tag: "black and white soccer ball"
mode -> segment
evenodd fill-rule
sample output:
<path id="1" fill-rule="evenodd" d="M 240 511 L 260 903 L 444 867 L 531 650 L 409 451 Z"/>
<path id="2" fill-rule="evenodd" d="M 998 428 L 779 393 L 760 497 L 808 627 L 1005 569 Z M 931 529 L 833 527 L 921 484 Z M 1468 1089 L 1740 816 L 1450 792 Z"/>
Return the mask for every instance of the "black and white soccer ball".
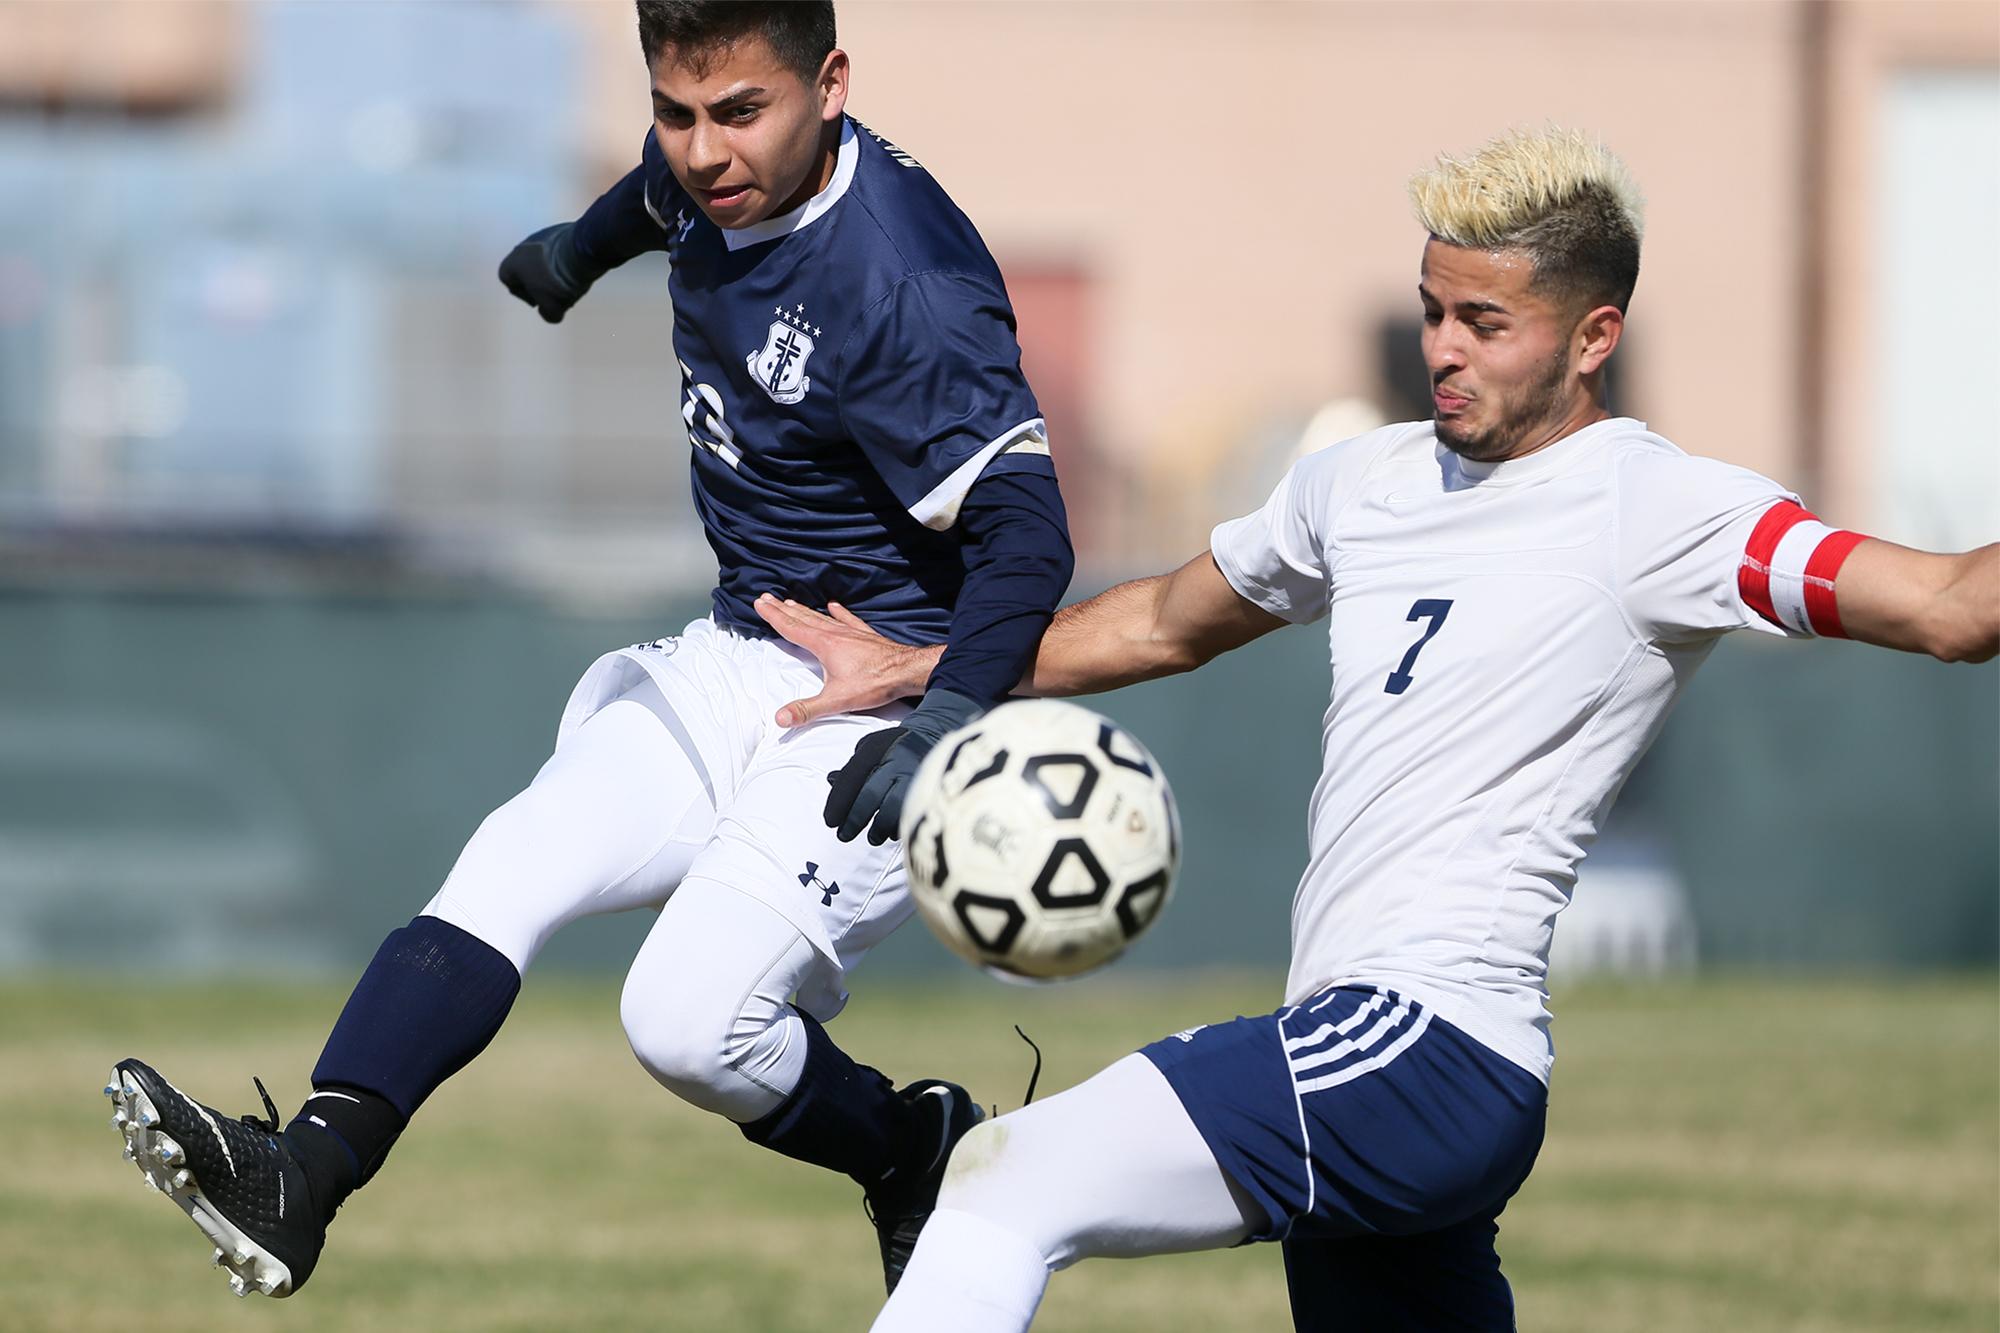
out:
<path id="1" fill-rule="evenodd" d="M 1006 703 L 942 739 L 921 765 L 904 808 L 901 832 L 914 902 L 935 933 L 958 955 L 1007 979 L 1045 981 L 1075 976 L 1113 961 L 1158 917 L 1170 896 L 1179 860 L 1180 832 L 1174 800 L 1161 768 L 1144 747 L 1116 724 L 1082 707 L 1052 699 Z"/>

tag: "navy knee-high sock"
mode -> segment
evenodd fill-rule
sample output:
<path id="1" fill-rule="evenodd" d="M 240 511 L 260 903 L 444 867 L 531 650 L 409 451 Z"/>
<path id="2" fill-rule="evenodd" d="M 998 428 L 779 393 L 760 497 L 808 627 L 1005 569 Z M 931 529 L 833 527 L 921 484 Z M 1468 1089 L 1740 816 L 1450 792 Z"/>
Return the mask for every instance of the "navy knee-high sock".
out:
<path id="1" fill-rule="evenodd" d="M 305 1169 L 322 1222 L 330 1219 L 342 1201 L 373 1175 L 414 1112 L 437 1087 L 477 1056 L 498 1032 L 520 988 L 521 977 L 509 959 L 470 933 L 437 918 L 421 916 L 388 936 L 354 988 L 313 1071 L 314 1094 L 286 1128 L 286 1137 Z"/>
<path id="2" fill-rule="evenodd" d="M 866 1187 L 873 1187 L 906 1159 L 917 1131 L 917 1113 L 878 1070 L 857 1064 L 834 1044 L 822 1026 L 801 1011 L 809 1044 L 799 1084 L 779 1107 L 759 1120 L 739 1125 L 745 1138 L 789 1157 L 846 1173 Z"/>

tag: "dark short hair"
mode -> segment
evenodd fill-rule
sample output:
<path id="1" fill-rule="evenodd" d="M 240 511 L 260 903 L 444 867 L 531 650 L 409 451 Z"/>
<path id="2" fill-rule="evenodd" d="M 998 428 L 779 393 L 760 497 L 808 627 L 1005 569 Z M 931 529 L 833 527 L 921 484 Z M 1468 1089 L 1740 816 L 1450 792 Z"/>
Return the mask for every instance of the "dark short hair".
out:
<path id="1" fill-rule="evenodd" d="M 745 37 L 761 37 L 784 64 L 809 82 L 816 76 L 826 57 L 836 46 L 835 14 L 832 0 L 637 0 L 638 29 L 644 55 L 649 65 L 669 46 L 675 50 L 677 60 L 703 67 L 712 54 L 724 51 Z"/>
<path id="2" fill-rule="evenodd" d="M 1531 257 L 1534 285 L 1548 291 L 1559 303 L 1580 313 L 1598 305 L 1613 305 L 1622 313 L 1627 311 L 1640 268 L 1640 239 L 1618 199 L 1600 187 L 1585 187 L 1540 219 L 1519 231 L 1515 244 Z"/>

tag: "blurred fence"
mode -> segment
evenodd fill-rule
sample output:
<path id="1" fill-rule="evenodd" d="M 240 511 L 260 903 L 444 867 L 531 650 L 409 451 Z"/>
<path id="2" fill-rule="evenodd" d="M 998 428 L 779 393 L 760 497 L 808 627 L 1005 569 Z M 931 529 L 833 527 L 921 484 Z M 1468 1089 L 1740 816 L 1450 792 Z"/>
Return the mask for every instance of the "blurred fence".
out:
<path id="1" fill-rule="evenodd" d="M 644 111 L 625 6 L 253 4 L 64 6 L 0 2 L 0 966 L 138 962 L 172 968 L 351 966 L 429 896 L 480 817 L 525 782 L 548 749 L 567 687 L 597 652 L 671 631 L 698 612 L 714 563 L 691 516 L 662 261 L 641 259 L 551 330 L 499 290 L 492 268 L 518 236 L 574 211 L 637 145 L 611 79 Z M 1631 406 L 1656 403 L 1696 449 L 1776 464 L 1796 433 L 1836 492 L 1886 507 L 1884 534 L 1939 545 L 1991 536 L 1992 429 L 1954 384 L 1980 358 L 1991 257 L 1948 244 L 1995 210 L 1993 33 L 1950 6 L 1624 7 L 1579 25 L 1567 8 L 1480 6 L 1458 14 L 1522 65 L 1645 48 L 1634 77 L 1717 90 L 1698 125 L 1635 102 L 1584 106 L 1648 170 L 1669 278 L 1649 292 Z M 868 107 L 938 143 L 1002 254 L 1086 561 L 1190 550 L 1210 518 L 1257 503 L 1314 403 L 1336 396 L 1306 432 L 1361 430 L 1374 384 L 1392 399 L 1415 341 L 1376 286 L 1412 256 L 1396 182 L 1429 152 L 1510 122 L 1575 114 L 1573 80 L 1535 78 L 1336 147 L 1343 168 L 1292 182 L 1341 192 L 1342 243 L 1328 244 L 1310 192 L 1230 264 L 1185 265 L 1186 229 L 1041 198 L 1049 142 L 1099 163 L 1108 199 L 1204 156 L 1201 124 L 1147 146 L 1116 125 L 991 118 L 931 86 L 942 23 L 976 35 L 987 59 L 1088 59 L 1094 75 L 1140 78 L 1162 50 L 1290 60 L 1363 106 L 1423 60 L 1421 6 L 854 6 L 842 12 L 873 61 Z M 1866 649 L 1737 643 L 1722 648 L 1624 797 L 1557 938 L 1557 956 L 1646 969 L 1708 963 L 1992 964 L 2000 947 L 2000 668 L 1950 668 Z M 1281 961 L 1326 688 L 1324 639 L 1295 630 L 1183 678 L 1104 699 L 1169 765 L 1187 817 L 1188 855 L 1179 903 L 1137 955 L 1148 964 Z M 1778 278 L 1811 204 L 1765 178 L 1826 132 L 1833 222 L 1878 210 L 1881 254 L 1834 226 L 1824 320 Z M 1811 338 L 1775 337 L 1757 358 L 1709 354 L 1717 291 L 1765 310 L 1796 305 Z M 1763 102 L 1823 59 L 1837 110 L 1881 118 L 1882 177 L 1858 122 L 1772 117 Z M 1829 438 L 1873 430 L 1868 451 L 1828 451 L 1782 390 L 1824 325 Z M 643 921 L 582 922 L 554 946 L 557 964 L 604 965 L 629 955 Z M 883 950 L 882 967 L 941 966 L 943 954 L 911 930 Z M 1841 349 L 1863 328 L 1881 345 L 1850 365 Z M 1840 304 L 1875 282 L 1882 318 Z M 1392 205 L 1379 212 L 1344 198 L 1361 180 Z"/>
<path id="2" fill-rule="evenodd" d="M 598 651 L 677 630 L 701 603 L 617 615 L 562 612 L 524 596 L 467 588 L 270 586 L 169 592 L 74 583 L 0 591 L 0 965 L 97 964 L 268 970 L 317 965 L 349 969 L 430 896 L 479 818 L 525 783 L 549 749 L 567 688 Z M 1707 963 L 1912 966 L 1993 964 L 2000 932 L 1999 669 L 1952 667 L 1855 646 L 1728 643 L 1717 652 L 1628 791 L 1579 887 L 1581 923 L 1597 876 L 1608 886 L 1635 861 L 1684 885 L 1700 956 Z M 1175 907 L 1135 955 L 1141 964 L 1282 963 L 1326 688 L 1325 641 L 1316 628 L 1276 634 L 1197 673 L 1097 700 L 1144 739 L 1170 771 L 1185 815 L 1187 859 Z M 622 964 L 645 929 L 644 914 L 573 926 L 548 955 L 556 967 Z M 916 970 L 949 964 L 918 927 L 901 933 L 873 967 Z"/>

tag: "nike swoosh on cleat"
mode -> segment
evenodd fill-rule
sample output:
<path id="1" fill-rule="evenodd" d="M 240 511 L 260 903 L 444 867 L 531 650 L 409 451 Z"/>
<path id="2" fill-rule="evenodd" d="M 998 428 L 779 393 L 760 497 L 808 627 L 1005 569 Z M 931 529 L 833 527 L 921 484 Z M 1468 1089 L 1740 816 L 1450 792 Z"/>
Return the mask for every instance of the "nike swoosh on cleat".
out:
<path id="1" fill-rule="evenodd" d="M 938 1166 L 944 1159 L 950 1144 L 950 1134 L 955 1106 L 955 1095 L 947 1088 L 932 1088 L 926 1090 L 926 1094 L 941 1097 L 944 1101 L 944 1112 L 940 1128 L 939 1145 L 931 1160 L 931 1168 Z"/>
<path id="2" fill-rule="evenodd" d="M 239 1175 L 225 1137 L 210 1112 L 178 1089 L 172 1089 L 185 1100 L 207 1124 L 221 1148 L 233 1177 Z"/>

